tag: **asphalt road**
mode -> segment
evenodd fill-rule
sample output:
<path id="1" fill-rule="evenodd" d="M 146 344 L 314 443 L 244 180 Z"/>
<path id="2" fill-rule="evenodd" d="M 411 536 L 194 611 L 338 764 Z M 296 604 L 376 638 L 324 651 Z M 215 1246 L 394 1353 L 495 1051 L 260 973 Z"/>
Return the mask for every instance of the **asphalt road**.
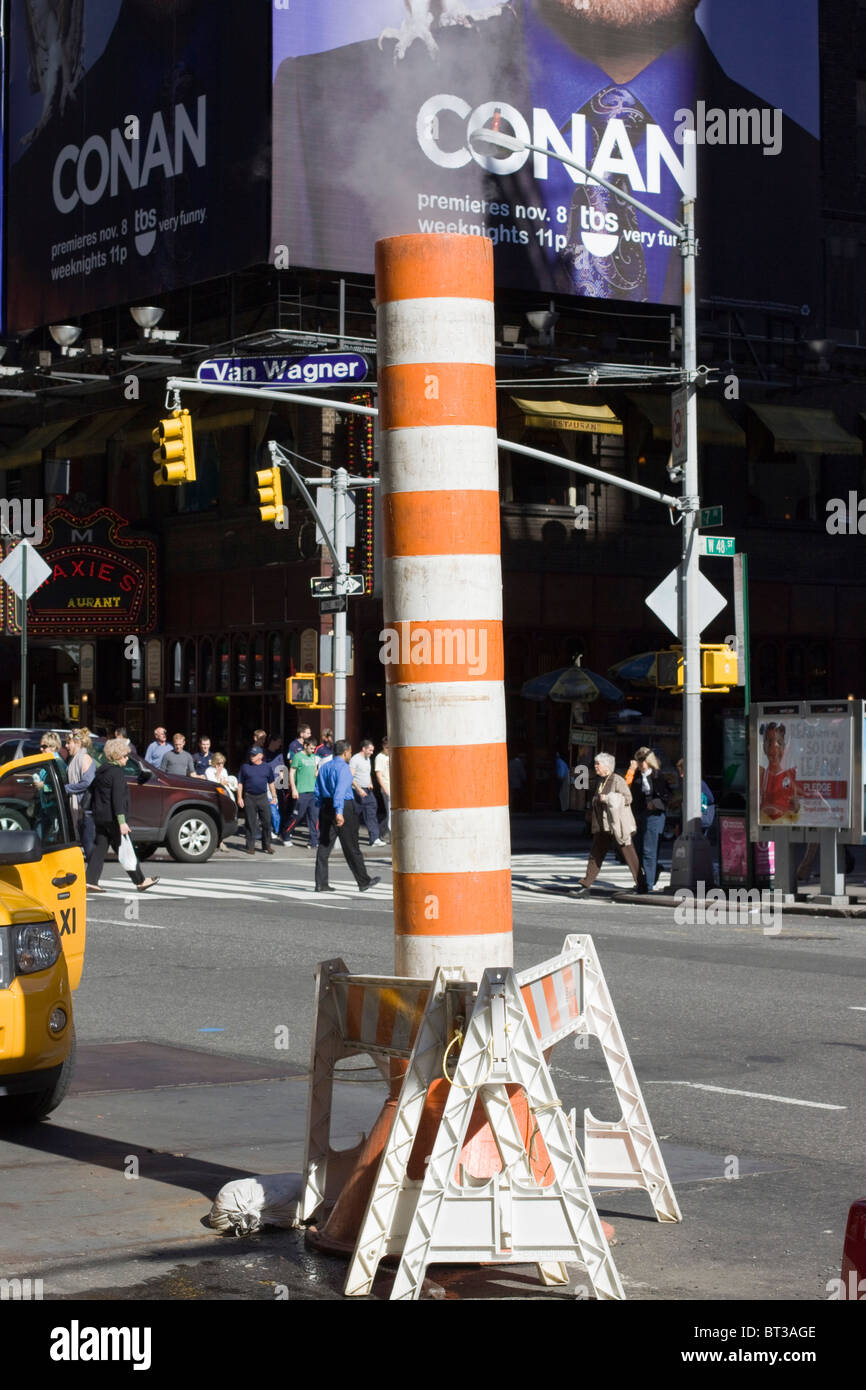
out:
<path id="1" fill-rule="evenodd" d="M 344 1267 L 320 1260 L 314 1275 L 296 1232 L 259 1236 L 248 1263 L 198 1224 L 217 1188 L 232 1176 L 300 1168 L 315 965 L 341 955 L 353 973 L 388 974 L 394 968 L 389 852 L 367 851 L 381 885 L 360 896 L 336 849 L 331 880 L 341 891 L 324 899 L 312 893 L 312 852 L 293 846 L 271 856 L 219 855 L 197 870 L 156 857 L 147 866 L 162 879 L 154 893 L 133 895 L 115 863 L 102 880 L 116 892 L 89 900 L 87 958 L 75 1013 L 83 1063 L 76 1093 L 38 1130 L 0 1136 L 0 1167 L 8 1213 L 1 1245 L 4 1267 L 46 1277 L 46 1297 L 270 1297 L 280 1281 L 294 1298 L 338 1298 Z M 520 969 L 555 955 L 570 931 L 592 934 L 683 1212 L 682 1225 L 659 1225 L 644 1193 L 599 1193 L 599 1210 L 616 1228 L 614 1256 L 630 1299 L 824 1300 L 839 1268 L 847 1206 L 863 1194 L 863 1072 L 866 958 L 864 923 L 838 918 L 792 917 L 771 937 L 758 925 L 680 925 L 670 908 L 567 899 L 560 890 L 575 877 L 572 859 L 523 856 L 514 916 L 516 964 Z M 619 1111 L 599 1046 L 579 1047 L 572 1038 L 556 1048 L 551 1069 L 564 1104 L 613 1120 Z M 482 1288 L 466 1274 L 445 1286 L 447 1297 L 563 1297 L 516 1276 L 489 1277 Z M 344 1142 L 368 1126 L 381 1104 L 381 1089 L 361 1073 L 341 1104 Z M 142 1155 L 140 1183 L 124 1182 L 121 1170 L 129 1153 Z M 42 1202 L 34 1214 L 25 1204 L 38 1175 Z"/>

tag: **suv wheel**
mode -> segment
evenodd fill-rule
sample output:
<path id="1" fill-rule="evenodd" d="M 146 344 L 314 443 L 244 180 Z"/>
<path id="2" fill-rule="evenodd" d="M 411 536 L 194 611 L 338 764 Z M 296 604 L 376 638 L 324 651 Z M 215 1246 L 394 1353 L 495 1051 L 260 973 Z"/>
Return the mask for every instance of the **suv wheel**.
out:
<path id="1" fill-rule="evenodd" d="M 25 817 L 7 809 L 3 809 L 0 813 L 0 831 L 24 831 L 32 829 Z"/>
<path id="2" fill-rule="evenodd" d="M 210 858 L 218 845 L 216 824 L 207 814 L 194 810 L 189 810 L 178 814 L 170 821 L 166 838 L 168 848 L 173 858 L 181 862 L 201 863 Z"/>

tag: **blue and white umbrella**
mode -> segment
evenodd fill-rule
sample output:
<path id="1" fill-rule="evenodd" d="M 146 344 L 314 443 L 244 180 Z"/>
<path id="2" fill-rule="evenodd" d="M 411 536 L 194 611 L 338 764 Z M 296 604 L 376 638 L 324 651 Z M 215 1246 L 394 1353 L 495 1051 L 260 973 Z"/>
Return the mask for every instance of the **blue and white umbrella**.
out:
<path id="1" fill-rule="evenodd" d="M 609 667 L 609 674 L 618 678 L 634 684 L 651 687 L 656 687 L 656 667 L 657 651 L 649 651 L 632 656 Z"/>
<path id="2" fill-rule="evenodd" d="M 521 692 L 522 697 L 541 702 L 547 699 L 562 703 L 581 702 L 590 703 L 598 698 L 617 703 L 624 698 L 622 691 L 604 677 L 577 664 L 573 664 L 532 678 L 523 685 Z"/>

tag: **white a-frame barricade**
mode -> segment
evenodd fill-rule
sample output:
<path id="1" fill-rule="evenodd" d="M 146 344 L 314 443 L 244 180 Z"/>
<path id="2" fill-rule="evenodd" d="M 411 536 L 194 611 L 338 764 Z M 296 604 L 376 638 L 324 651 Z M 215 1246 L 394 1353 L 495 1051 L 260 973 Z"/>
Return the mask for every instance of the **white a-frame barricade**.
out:
<path id="1" fill-rule="evenodd" d="M 352 1154 L 335 1154 L 329 1144 L 332 1079 L 336 1061 L 362 1052 L 371 1055 L 387 1076 L 390 1057 L 409 1059 L 395 1114 L 347 1276 L 346 1294 L 368 1294 L 382 1257 L 401 1256 L 391 1299 L 417 1299 L 428 1263 L 537 1263 L 543 1283 L 567 1282 L 567 1263 L 583 1264 L 597 1298 L 618 1299 L 625 1296 L 588 1186 L 646 1188 L 660 1220 L 681 1218 L 590 937 L 570 935 L 560 956 L 521 974 L 502 968 L 486 970 L 479 987 L 466 980 L 462 969 L 439 969 L 433 982 L 349 975 L 342 961 L 326 962 L 319 970 L 303 1208 L 304 1220 L 335 1197 Z M 581 1032 L 598 1035 L 622 1109 L 620 1122 L 599 1122 L 585 1111 L 590 1158 L 585 1171 L 573 1132 L 554 1089 L 545 1055 L 561 1038 Z M 460 1169 L 459 1158 L 473 1110 L 481 1102 L 501 1158 L 502 1170 L 489 1179 L 474 1179 Z M 451 1084 L 422 1181 L 409 1179 L 406 1172 L 432 1082 L 444 1076 Z M 528 1143 L 519 1126 L 506 1087 L 523 1089 L 533 1126 Z M 542 1183 L 535 1178 L 533 1152 L 548 1155 Z M 460 1050 L 450 1074 L 449 1054 Z"/>

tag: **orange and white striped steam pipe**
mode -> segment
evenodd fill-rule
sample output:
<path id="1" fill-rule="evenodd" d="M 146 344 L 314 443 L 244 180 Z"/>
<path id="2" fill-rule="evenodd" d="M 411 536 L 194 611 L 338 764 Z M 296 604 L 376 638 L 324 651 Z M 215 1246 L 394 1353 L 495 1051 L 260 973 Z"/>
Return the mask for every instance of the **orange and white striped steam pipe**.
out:
<path id="1" fill-rule="evenodd" d="M 503 649 L 492 244 L 480 236 L 415 234 L 388 238 L 376 245 L 376 278 L 384 570 L 384 622 L 380 653 L 385 666 L 388 731 L 390 737 L 396 974 L 431 980 L 437 965 L 464 965 L 475 980 L 487 966 L 512 965 L 512 921 Z"/>

